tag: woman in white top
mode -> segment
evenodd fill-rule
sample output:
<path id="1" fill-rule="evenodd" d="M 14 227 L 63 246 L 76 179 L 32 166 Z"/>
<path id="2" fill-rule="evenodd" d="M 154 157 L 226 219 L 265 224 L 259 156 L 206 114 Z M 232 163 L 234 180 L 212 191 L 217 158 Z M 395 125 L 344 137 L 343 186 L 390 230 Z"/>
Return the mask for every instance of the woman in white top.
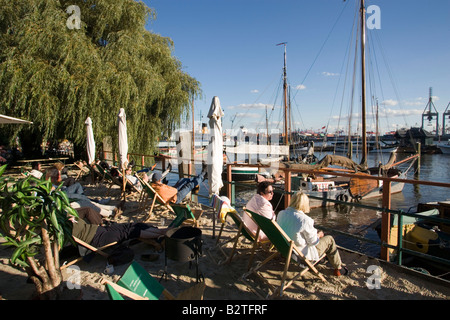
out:
<path id="1" fill-rule="evenodd" d="M 333 237 L 329 235 L 324 236 L 323 232 L 314 228 L 314 220 L 306 214 L 310 212 L 309 200 L 308 195 L 297 191 L 292 197 L 289 207 L 279 213 L 277 217 L 277 222 L 284 231 L 295 243 L 308 260 L 317 261 L 321 255 L 325 253 L 334 270 L 334 275 L 339 276 L 342 274 L 346 275 L 348 272 L 347 268 L 342 266 L 342 262 Z"/>

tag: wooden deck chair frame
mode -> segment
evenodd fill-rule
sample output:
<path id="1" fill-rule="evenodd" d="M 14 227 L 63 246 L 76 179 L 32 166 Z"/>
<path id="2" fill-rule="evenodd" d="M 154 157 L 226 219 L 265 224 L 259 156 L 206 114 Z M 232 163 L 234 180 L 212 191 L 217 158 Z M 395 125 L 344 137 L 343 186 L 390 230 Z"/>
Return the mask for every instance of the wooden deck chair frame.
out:
<path id="1" fill-rule="evenodd" d="M 76 162 L 72 165 L 74 166 L 78 169 L 75 170 L 78 170 L 77 177 L 76 175 L 75 180 L 79 180 L 82 176 L 91 174 L 92 173 L 90 168 L 86 166 L 79 166 L 81 165 L 77 162 Z"/>
<path id="2" fill-rule="evenodd" d="M 142 190 L 140 202 L 142 207 L 138 210 L 146 210 L 147 208 L 147 203 L 149 198 L 151 198 L 151 202 L 150 207 L 146 221 L 147 221 L 152 217 L 153 211 L 155 204 L 158 204 L 163 206 L 166 207 L 166 212 L 167 210 L 172 212 L 175 213 L 174 209 L 172 208 L 171 204 L 163 199 L 151 185 L 145 181 L 143 181 L 138 175 L 137 177 L 141 184 L 143 188 Z"/>
<path id="3" fill-rule="evenodd" d="M 97 170 L 100 174 L 102 176 L 102 180 L 107 182 L 109 185 L 108 192 L 107 190 L 106 196 L 108 196 L 111 189 L 113 185 L 121 186 L 122 187 L 123 185 L 116 177 L 112 176 L 108 170 L 102 167 L 98 164 L 95 164 L 95 166 Z"/>
<path id="4" fill-rule="evenodd" d="M 142 190 L 138 189 L 127 177 L 125 177 L 127 186 L 128 187 L 133 191 L 131 192 L 139 193 L 137 194 L 141 195 Z M 123 177 L 122 172 L 119 171 L 119 178 L 117 180 L 121 182 L 122 180 L 123 182 Z M 123 183 L 120 184 L 123 186 Z M 138 177 L 137 175 L 134 176 Z"/>
<path id="5" fill-rule="evenodd" d="M 117 242 L 114 242 L 101 247 L 97 248 L 89 244 L 74 236 L 73 237 L 74 241 L 78 244 L 106 258 L 108 258 L 109 254 L 103 251 L 105 249 L 109 247 L 113 246 L 117 244 Z M 84 259 L 84 257 L 80 257 L 60 267 L 61 270 L 70 266 Z"/>
<path id="6" fill-rule="evenodd" d="M 280 255 L 285 258 L 285 263 L 283 272 L 281 278 L 280 284 L 278 288 L 273 287 L 264 279 L 269 286 L 274 295 L 282 295 L 284 290 L 294 283 L 299 277 L 303 276 L 306 272 L 310 271 L 321 279 L 322 281 L 327 282 L 323 275 L 317 270 L 315 266 L 326 255 L 322 255 L 317 261 L 313 262 L 307 259 L 300 250 L 296 247 L 294 242 L 283 230 L 276 221 L 269 219 L 247 209 L 245 209 L 252 217 L 258 226 L 257 232 L 257 236 L 259 236 L 259 232 L 263 231 L 275 247 L 277 251 L 243 275 L 243 279 L 247 278 L 250 274 L 254 273 L 259 276 L 257 271 L 263 266 L 276 257 Z M 287 276 L 288 269 L 293 255 L 295 255 L 298 264 L 306 264 L 306 268 L 304 268 L 300 271 L 288 281 Z"/>
<path id="7" fill-rule="evenodd" d="M 226 218 L 230 216 L 237 228 L 237 234 L 233 237 L 224 241 L 220 242 L 221 237 L 226 221 L 222 223 L 216 242 L 216 246 L 225 257 L 227 259 L 218 263 L 219 264 L 231 263 L 232 260 L 237 250 L 237 244 L 243 236 L 255 245 L 255 241 L 260 242 L 255 240 L 257 239 L 252 233 L 246 226 L 241 216 L 236 212 L 231 211 L 226 214 Z M 232 250 L 230 254 L 228 254 L 223 250 L 223 246 L 228 243 L 233 241 L 233 246 Z M 252 261 L 252 256 L 249 261 L 248 270 L 250 268 Z M 269 240 L 261 242 L 264 243 L 270 243 L 270 241 Z M 244 211 L 244 214 L 250 215 Z M 252 250 L 252 254 L 255 252 Z"/>

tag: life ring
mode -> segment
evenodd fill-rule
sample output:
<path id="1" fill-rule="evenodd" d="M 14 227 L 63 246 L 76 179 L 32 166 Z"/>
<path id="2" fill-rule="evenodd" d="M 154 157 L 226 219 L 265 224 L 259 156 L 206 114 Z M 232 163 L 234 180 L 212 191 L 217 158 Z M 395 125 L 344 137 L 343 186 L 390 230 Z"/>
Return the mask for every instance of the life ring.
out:
<path id="1" fill-rule="evenodd" d="M 348 202 L 349 199 L 347 195 L 345 194 L 339 194 L 336 199 L 337 200 L 341 202 Z"/>

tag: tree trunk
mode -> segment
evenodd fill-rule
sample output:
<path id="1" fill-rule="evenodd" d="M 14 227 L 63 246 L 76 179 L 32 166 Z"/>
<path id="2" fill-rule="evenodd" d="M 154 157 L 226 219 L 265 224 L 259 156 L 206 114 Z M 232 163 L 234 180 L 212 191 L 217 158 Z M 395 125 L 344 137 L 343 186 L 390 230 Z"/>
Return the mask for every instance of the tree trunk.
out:
<path id="1" fill-rule="evenodd" d="M 27 258 L 31 268 L 27 268 L 28 275 L 35 285 L 38 298 L 42 300 L 51 300 L 58 299 L 60 291 L 60 287 L 62 282 L 62 275 L 59 266 L 59 249 L 57 243 L 51 242 L 49 236 L 45 223 L 44 222 L 41 231 L 43 243 L 45 260 L 44 263 L 45 267 L 42 265 L 32 257 Z"/>

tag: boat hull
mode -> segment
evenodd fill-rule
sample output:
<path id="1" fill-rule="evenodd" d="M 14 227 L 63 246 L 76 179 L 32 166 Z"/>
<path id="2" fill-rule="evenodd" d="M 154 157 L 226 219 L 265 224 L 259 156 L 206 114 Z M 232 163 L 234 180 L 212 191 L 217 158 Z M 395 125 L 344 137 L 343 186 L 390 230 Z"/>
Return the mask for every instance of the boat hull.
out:
<path id="1" fill-rule="evenodd" d="M 232 170 L 232 181 L 239 182 L 255 182 L 257 175 L 259 171 L 258 167 L 233 167 Z M 222 175 L 222 179 L 226 181 L 227 179 L 227 171 L 225 168 Z"/>
<path id="2" fill-rule="evenodd" d="M 450 144 L 438 144 L 439 149 L 441 150 L 443 154 L 450 154 Z"/>

